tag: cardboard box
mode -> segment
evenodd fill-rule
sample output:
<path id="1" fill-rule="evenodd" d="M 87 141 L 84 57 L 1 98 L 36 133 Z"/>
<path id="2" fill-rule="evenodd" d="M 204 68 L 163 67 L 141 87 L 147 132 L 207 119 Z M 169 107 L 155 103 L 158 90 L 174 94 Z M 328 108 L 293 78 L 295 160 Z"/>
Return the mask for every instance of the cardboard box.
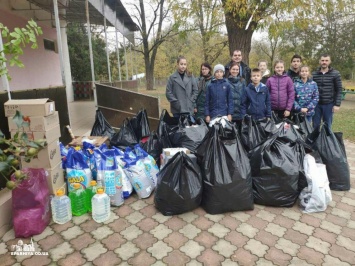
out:
<path id="1" fill-rule="evenodd" d="M 62 163 L 61 161 L 58 165 L 53 168 L 49 169 L 45 169 L 46 171 L 48 185 L 50 193 L 55 195 L 56 191 L 61 188 L 63 188 L 65 192 L 66 190 L 66 184 L 64 178 L 64 173 L 62 167 Z"/>
<path id="2" fill-rule="evenodd" d="M 29 140 L 31 140 L 46 139 L 47 143 L 51 143 L 57 140 L 58 140 L 61 135 L 59 123 L 57 125 L 50 129 L 46 131 L 25 131 L 25 132 L 27 135 Z M 17 132 L 17 131 L 10 131 L 11 135 L 12 139 Z M 19 135 L 20 139 L 23 133 L 21 132 L 20 131 Z"/>
<path id="3" fill-rule="evenodd" d="M 29 123 L 29 127 L 24 127 L 23 130 L 27 132 L 28 131 L 46 131 L 52 128 L 56 125 L 59 125 L 59 115 L 57 111 L 52 114 L 53 115 L 43 116 L 33 116 L 29 117 L 30 121 Z M 17 125 L 13 122 L 12 117 L 9 117 L 8 120 L 9 130 L 12 131 L 16 131 L 18 130 Z"/>
<path id="4" fill-rule="evenodd" d="M 6 188 L 0 191 L 0 239 L 2 239 L 2 238 L 9 229 L 11 229 L 12 225 L 12 192 Z"/>
<path id="5" fill-rule="evenodd" d="M 48 169 L 56 167 L 61 161 L 61 157 L 60 150 L 59 141 L 57 140 L 53 142 L 48 144 L 44 149 L 40 150 L 37 156 L 37 158 L 34 158 L 29 162 L 28 163 L 24 161 L 24 158 L 21 158 L 21 162 L 22 168 L 28 167 L 33 168 L 41 168 Z"/>
<path id="6" fill-rule="evenodd" d="M 11 100 L 7 101 L 4 105 L 5 112 L 5 116 L 8 117 L 14 116 L 16 113 L 16 111 L 20 111 L 24 116 L 47 116 L 53 114 L 55 111 L 55 102 L 47 98 L 42 98 L 44 99 L 38 99 L 16 100 Z"/>
<path id="7" fill-rule="evenodd" d="M 186 148 L 164 148 L 160 157 L 160 168 L 162 168 L 168 161 L 170 159 L 177 153 L 181 151 L 187 154 L 188 155 L 190 155 L 190 150 Z"/>
<path id="8" fill-rule="evenodd" d="M 87 142 L 91 143 L 97 147 L 104 143 L 108 140 L 108 137 L 106 136 L 85 136 L 81 137 L 77 137 L 71 141 L 68 145 L 70 146 L 74 146 L 74 147 L 78 146 L 82 146 L 82 145 L 84 141 Z"/>

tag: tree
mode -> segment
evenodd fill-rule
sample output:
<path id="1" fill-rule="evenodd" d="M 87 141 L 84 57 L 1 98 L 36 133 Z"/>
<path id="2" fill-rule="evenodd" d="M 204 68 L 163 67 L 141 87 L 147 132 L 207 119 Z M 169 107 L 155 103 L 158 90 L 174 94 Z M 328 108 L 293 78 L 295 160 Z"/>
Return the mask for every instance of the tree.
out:
<path id="1" fill-rule="evenodd" d="M 88 81 L 92 80 L 90 63 L 89 47 L 87 29 L 85 25 L 73 23 L 68 25 L 67 32 L 68 46 L 69 50 L 72 79 L 76 81 Z M 93 27 L 92 42 L 92 46 L 94 63 L 95 77 L 96 80 L 108 80 L 108 74 L 106 57 L 105 42 L 101 37 L 100 33 Z"/>
<path id="2" fill-rule="evenodd" d="M 182 34 L 180 35 L 186 35 L 192 32 L 198 32 L 198 37 L 199 39 L 197 45 L 201 46 L 202 54 L 201 61 L 212 63 L 224 52 L 224 48 L 228 46 L 228 40 L 221 32 L 224 28 L 224 15 L 220 0 L 188 0 L 184 1 L 173 1 L 173 11 L 175 20 L 179 26 L 179 30 Z"/>
<path id="3" fill-rule="evenodd" d="M 135 14 L 131 15 L 138 24 L 140 36 L 136 39 L 140 42 L 135 49 L 143 55 L 146 75 L 146 86 L 147 90 L 153 90 L 154 82 L 154 74 L 155 62 L 159 46 L 167 40 L 170 36 L 178 34 L 174 30 L 174 23 L 170 22 L 169 25 L 169 17 L 171 8 L 171 4 L 164 0 L 152 0 L 148 2 L 141 0 L 137 0 L 130 4 L 134 9 Z M 163 28 L 163 22 L 167 24 L 164 31 Z"/>

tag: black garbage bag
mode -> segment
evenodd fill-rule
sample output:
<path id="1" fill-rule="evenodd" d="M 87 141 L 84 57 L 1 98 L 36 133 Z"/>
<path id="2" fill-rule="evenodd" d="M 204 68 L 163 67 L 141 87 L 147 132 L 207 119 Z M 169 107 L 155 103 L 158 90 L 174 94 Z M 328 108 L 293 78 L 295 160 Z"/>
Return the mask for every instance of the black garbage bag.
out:
<path id="1" fill-rule="evenodd" d="M 305 140 L 309 134 L 312 133 L 313 129 L 312 125 L 311 124 L 307 119 L 306 115 L 304 113 L 298 112 L 300 113 L 295 113 L 293 114 L 291 119 L 295 124 L 295 125 L 299 126 L 300 130 L 299 131 L 303 136 Z"/>
<path id="2" fill-rule="evenodd" d="M 101 111 L 100 109 L 96 110 L 95 120 L 90 136 L 107 136 L 110 140 L 115 133 L 115 131 L 114 130 L 105 118 Z"/>
<path id="3" fill-rule="evenodd" d="M 295 125 L 291 120 L 285 119 L 284 120 L 281 124 L 278 125 L 278 137 L 282 139 L 287 142 L 296 142 L 299 140 L 304 140 L 303 136 L 302 136 L 301 132 L 296 129 Z"/>
<path id="4" fill-rule="evenodd" d="M 347 158 L 345 151 L 345 147 L 343 142 L 341 133 L 334 134 L 328 127 L 325 123 L 320 127 L 316 128 L 312 133 L 308 135 L 307 141 L 314 149 L 318 151 L 324 164 L 326 165 L 327 172 L 331 190 L 345 191 L 350 189 L 350 173 Z M 339 139 L 338 141 L 337 136 Z"/>
<path id="5" fill-rule="evenodd" d="M 137 144 L 138 144 L 138 141 L 129 121 L 128 118 L 126 118 L 120 128 L 119 132 L 115 133 L 115 134 L 111 139 L 110 143 L 111 145 L 119 148 L 124 150 L 128 147 L 132 147 Z"/>
<path id="6" fill-rule="evenodd" d="M 173 147 L 183 147 L 188 149 L 194 153 L 196 149 L 205 137 L 209 130 L 204 120 L 199 118 L 196 120 L 196 124 L 191 124 L 186 117 L 181 117 L 178 128 L 175 132 L 171 139 Z"/>
<path id="7" fill-rule="evenodd" d="M 160 141 L 156 132 L 152 131 L 147 139 L 144 143 L 142 142 L 140 142 L 140 146 L 150 155 L 153 157 L 159 167 L 160 163 L 160 156 L 162 152 L 162 145 Z"/>
<path id="8" fill-rule="evenodd" d="M 196 154 L 202 172 L 203 180 L 203 193 L 201 205 L 209 214 L 217 214 L 232 211 L 252 210 L 254 207 L 253 201 L 251 171 L 249 161 L 246 153 L 238 136 L 236 127 L 231 128 L 232 132 L 224 132 L 227 130 L 220 124 L 214 124 L 203 141 L 197 149 Z"/>
<path id="9" fill-rule="evenodd" d="M 241 140 L 243 145 L 246 150 L 246 151 L 250 151 L 261 143 L 268 137 L 269 133 L 265 131 L 264 127 L 259 123 L 250 117 L 246 117 L 243 121 L 242 123 L 241 130 Z"/>
<path id="10" fill-rule="evenodd" d="M 136 136 L 137 140 L 141 140 L 144 137 L 149 136 L 150 132 L 150 128 L 148 118 L 147 113 L 145 109 L 141 109 L 137 114 L 137 115 L 130 119 L 130 123 L 133 130 Z"/>
<path id="11" fill-rule="evenodd" d="M 297 142 L 293 143 L 286 142 L 284 139 L 278 138 L 278 132 L 254 149 L 251 154 L 250 161 L 252 172 L 253 186 L 254 202 L 261 205 L 281 207 L 289 207 L 293 206 L 299 195 L 298 187 L 300 166 L 297 152 L 295 150 L 294 145 L 301 145 Z"/>
<path id="12" fill-rule="evenodd" d="M 166 109 L 164 109 L 161 114 L 157 130 L 157 134 L 164 149 L 165 148 L 169 148 L 173 147 L 172 143 L 171 142 L 170 137 L 174 135 L 175 131 L 178 130 L 179 119 L 174 117 L 171 117 Z"/>
<path id="13" fill-rule="evenodd" d="M 276 124 L 282 123 L 283 119 L 279 118 L 277 114 L 273 111 L 271 113 L 271 120 Z"/>
<path id="14" fill-rule="evenodd" d="M 201 171 L 198 165 L 191 160 L 184 152 L 179 152 L 173 156 L 158 174 L 158 180 L 154 199 L 156 208 L 164 215 L 172 215 L 181 214 L 192 210 L 198 207 L 200 204 L 202 196 L 202 178 Z"/>

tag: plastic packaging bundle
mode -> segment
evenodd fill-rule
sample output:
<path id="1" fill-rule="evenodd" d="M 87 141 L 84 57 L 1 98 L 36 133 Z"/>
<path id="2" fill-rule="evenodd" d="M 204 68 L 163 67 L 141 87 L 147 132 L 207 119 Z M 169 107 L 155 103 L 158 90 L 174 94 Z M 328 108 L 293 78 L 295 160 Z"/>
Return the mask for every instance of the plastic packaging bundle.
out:
<path id="1" fill-rule="evenodd" d="M 77 151 L 72 148 L 70 148 L 68 152 L 67 159 L 66 168 L 68 188 L 68 192 L 73 191 L 73 186 L 71 185 L 75 183 L 79 183 L 83 186 L 84 190 L 90 183 L 92 179 L 92 173 L 88 164 L 87 165 L 87 160 L 85 155 L 84 155 L 82 151 Z"/>
<path id="2" fill-rule="evenodd" d="M 103 151 L 98 149 L 94 149 L 94 154 L 97 167 L 97 179 L 100 184 L 100 182 L 104 185 L 106 194 L 110 197 L 110 201 L 112 206 L 121 206 L 124 202 L 122 186 L 122 175 L 118 168 L 117 163 L 115 157 L 115 153 L 114 149 L 107 149 Z"/>
<path id="3" fill-rule="evenodd" d="M 113 147 L 118 169 L 117 169 L 122 176 L 122 185 L 123 195 L 124 199 L 128 198 L 132 193 L 133 192 L 133 188 L 124 170 L 123 170 L 126 163 L 122 160 L 124 157 L 124 153 L 119 149 L 115 147 Z"/>
<path id="4" fill-rule="evenodd" d="M 138 159 L 142 160 L 145 167 L 145 169 L 146 175 L 150 177 L 154 184 L 155 187 L 157 183 L 157 176 L 159 172 L 159 169 L 153 157 L 151 156 L 140 147 L 141 146 L 137 144 L 134 148 L 136 154 Z"/>

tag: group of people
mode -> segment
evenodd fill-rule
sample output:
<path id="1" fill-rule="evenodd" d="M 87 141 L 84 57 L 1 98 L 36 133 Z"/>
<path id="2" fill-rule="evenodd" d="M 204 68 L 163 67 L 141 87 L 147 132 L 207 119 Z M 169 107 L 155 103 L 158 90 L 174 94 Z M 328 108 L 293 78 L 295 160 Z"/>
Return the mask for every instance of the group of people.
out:
<path id="1" fill-rule="evenodd" d="M 304 113 L 309 122 L 313 122 L 313 127 L 319 127 L 322 120 L 331 128 L 333 119 L 333 113 L 340 109 L 342 85 L 340 73 L 331 67 L 331 56 L 324 53 L 320 58 L 320 67 L 311 74 L 309 66 L 302 65 L 302 57 L 296 54 L 291 59 L 290 69 L 286 72 L 284 60 L 275 60 L 273 67 L 273 75 L 268 69 L 266 60 L 259 60 L 258 67 L 251 69 L 242 60 L 242 54 L 240 50 L 236 50 L 232 53 L 231 60 L 227 65 L 217 64 L 213 68 L 207 63 L 201 64 L 200 76 L 197 80 L 187 70 L 187 59 L 181 55 L 177 60 L 177 70 L 169 78 L 166 89 L 166 96 L 170 104 L 174 117 L 178 117 L 183 114 L 194 115 L 195 118 L 203 118 L 208 123 L 216 117 L 224 117 L 240 126 L 246 116 L 256 120 L 270 119 L 273 111 L 280 119 L 287 118 L 293 113 Z"/>

